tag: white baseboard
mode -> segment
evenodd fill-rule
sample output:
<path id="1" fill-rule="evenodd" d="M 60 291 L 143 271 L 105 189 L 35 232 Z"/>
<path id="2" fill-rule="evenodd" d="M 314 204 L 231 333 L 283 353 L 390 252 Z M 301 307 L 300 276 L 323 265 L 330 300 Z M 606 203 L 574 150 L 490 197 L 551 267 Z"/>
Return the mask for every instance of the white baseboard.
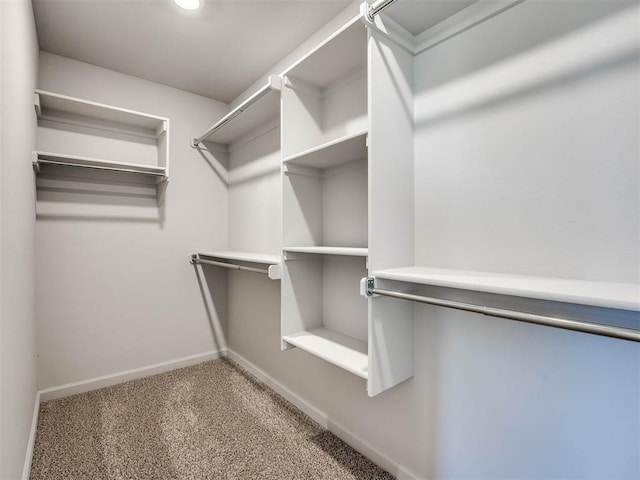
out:
<path id="1" fill-rule="evenodd" d="M 296 394 L 233 350 L 227 349 L 227 356 L 275 391 L 323 427 L 327 429 L 382 468 L 395 476 L 400 480 L 420 480 L 419 476 L 405 467 L 395 462 L 363 440 L 342 426 L 330 420 L 329 416 Z"/>
<path id="2" fill-rule="evenodd" d="M 76 394 L 90 391 L 165 372 L 185 367 L 194 365 L 226 356 L 226 351 L 212 351 L 204 353 L 134 369 L 63 385 L 60 386 L 50 387 L 39 390 L 39 397 L 42 402 L 61 398 Z"/>
<path id="3" fill-rule="evenodd" d="M 36 393 L 35 402 L 30 432 L 28 440 L 27 448 L 25 457 L 25 461 L 23 469 L 22 480 L 29 480 L 35 442 L 41 398 L 40 392 L 38 390 Z"/>

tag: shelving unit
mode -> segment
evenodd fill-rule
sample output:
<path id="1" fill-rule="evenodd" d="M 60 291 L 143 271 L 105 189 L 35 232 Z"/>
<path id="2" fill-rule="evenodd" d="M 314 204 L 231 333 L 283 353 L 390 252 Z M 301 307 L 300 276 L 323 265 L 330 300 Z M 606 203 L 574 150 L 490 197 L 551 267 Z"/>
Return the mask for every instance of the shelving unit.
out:
<path id="1" fill-rule="evenodd" d="M 282 97 L 283 223 L 282 341 L 283 350 L 296 347 L 366 380 L 368 393 L 373 396 L 408 378 L 413 369 L 395 365 L 396 358 L 402 362 L 413 347 L 393 333 L 383 340 L 366 298 L 360 296 L 360 280 L 367 276 L 369 259 L 371 159 L 368 142 L 371 120 L 369 105 L 371 95 L 368 74 L 367 30 L 359 18 L 355 18 L 285 72 Z M 394 352 L 406 352 L 396 357 Z"/>
<path id="2" fill-rule="evenodd" d="M 128 181 L 154 184 L 158 185 L 169 179 L 169 119 L 121 108 L 40 90 L 34 92 L 34 105 L 38 120 L 37 147 L 33 162 L 37 175 L 71 176 L 77 178 L 107 178 L 114 181 Z"/>
<path id="3" fill-rule="evenodd" d="M 640 310 L 640 286 L 635 284 L 593 281 L 504 274 L 498 273 L 419 267 L 406 267 L 402 268 L 372 271 L 372 275 L 377 278 L 419 284 L 446 287 L 561 302 L 638 311 Z"/>

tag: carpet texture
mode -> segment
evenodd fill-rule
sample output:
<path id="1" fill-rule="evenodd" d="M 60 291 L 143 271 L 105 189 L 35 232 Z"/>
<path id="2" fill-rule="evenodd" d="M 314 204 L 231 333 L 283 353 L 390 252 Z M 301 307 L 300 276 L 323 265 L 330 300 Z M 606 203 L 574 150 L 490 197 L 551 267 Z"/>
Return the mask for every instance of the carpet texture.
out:
<path id="1" fill-rule="evenodd" d="M 184 480 L 215 479 L 393 479 L 391 475 L 384 471 L 305 415 L 233 362 L 221 359 L 86 393 L 43 403 L 40 410 L 31 474 L 31 480 L 84 480 L 175 479 Z"/>

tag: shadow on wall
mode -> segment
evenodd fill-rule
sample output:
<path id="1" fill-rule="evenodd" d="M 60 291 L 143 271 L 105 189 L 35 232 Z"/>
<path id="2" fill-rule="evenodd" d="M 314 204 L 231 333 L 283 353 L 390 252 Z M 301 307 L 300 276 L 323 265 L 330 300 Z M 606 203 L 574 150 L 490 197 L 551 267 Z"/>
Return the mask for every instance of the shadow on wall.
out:
<path id="1" fill-rule="evenodd" d="M 193 264 L 194 272 L 196 276 L 203 303 L 211 329 L 214 342 L 218 351 L 223 352 L 227 350 L 227 326 L 226 322 L 227 316 L 227 270 L 219 268 L 205 268 L 200 264 Z"/>
<path id="2" fill-rule="evenodd" d="M 52 221 L 59 220 L 117 222 L 148 223 L 156 223 L 162 226 L 165 219 L 165 197 L 166 181 L 158 185 L 141 183 L 134 173 L 113 172 L 107 175 L 103 172 L 93 175 L 89 172 L 77 172 L 71 167 L 62 172 L 58 166 L 57 175 L 41 174 L 36 181 L 36 219 Z"/>

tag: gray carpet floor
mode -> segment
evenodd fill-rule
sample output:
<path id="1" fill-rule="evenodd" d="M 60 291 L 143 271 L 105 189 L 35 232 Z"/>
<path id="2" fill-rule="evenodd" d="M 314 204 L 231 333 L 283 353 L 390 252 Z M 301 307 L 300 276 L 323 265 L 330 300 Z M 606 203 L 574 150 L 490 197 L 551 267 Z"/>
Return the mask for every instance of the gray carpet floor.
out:
<path id="1" fill-rule="evenodd" d="M 217 360 L 198 365 L 82 394 L 43 403 L 40 410 L 31 474 L 31 480 L 83 480 L 176 479 L 184 480 L 213 479 L 389 479 L 394 478 L 344 443 L 231 361 Z"/>

